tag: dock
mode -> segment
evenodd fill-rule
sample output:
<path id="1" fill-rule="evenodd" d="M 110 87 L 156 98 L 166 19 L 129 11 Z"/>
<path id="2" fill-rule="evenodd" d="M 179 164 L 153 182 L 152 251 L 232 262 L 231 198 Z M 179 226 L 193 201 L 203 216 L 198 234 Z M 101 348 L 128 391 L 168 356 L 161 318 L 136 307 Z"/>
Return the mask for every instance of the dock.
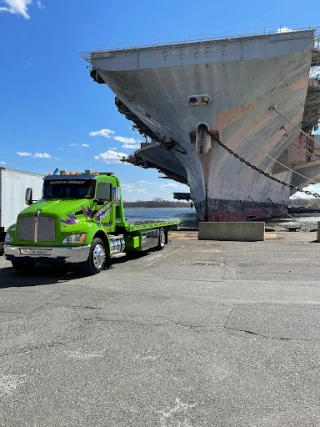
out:
<path id="1" fill-rule="evenodd" d="M 316 233 L 266 233 L 266 240 L 254 242 L 231 242 L 198 240 L 196 231 L 170 232 L 169 243 L 163 251 L 136 255 L 126 261 L 122 258 L 113 262 L 110 268 L 95 276 L 83 277 L 70 267 L 38 266 L 33 275 L 19 276 L 4 258 L 0 256 L 0 313 L 1 357 L 0 390 L 1 400 L 0 425 L 95 426 L 160 426 L 224 427 L 319 425 L 320 414 L 319 399 L 320 376 L 319 361 L 320 321 L 320 243 L 316 242 Z"/>

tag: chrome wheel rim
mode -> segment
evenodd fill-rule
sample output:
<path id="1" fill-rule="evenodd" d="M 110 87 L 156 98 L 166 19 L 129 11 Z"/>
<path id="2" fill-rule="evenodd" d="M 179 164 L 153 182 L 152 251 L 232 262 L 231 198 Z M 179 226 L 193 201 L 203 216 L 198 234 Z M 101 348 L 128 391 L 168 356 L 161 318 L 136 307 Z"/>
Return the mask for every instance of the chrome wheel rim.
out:
<path id="1" fill-rule="evenodd" d="M 95 267 L 95 268 L 100 269 L 105 261 L 106 255 L 104 247 L 100 244 L 97 244 L 94 249 L 93 254 L 93 263 Z"/>
<path id="2" fill-rule="evenodd" d="M 163 230 L 161 230 L 160 233 L 160 244 L 162 248 L 165 244 L 165 234 Z"/>

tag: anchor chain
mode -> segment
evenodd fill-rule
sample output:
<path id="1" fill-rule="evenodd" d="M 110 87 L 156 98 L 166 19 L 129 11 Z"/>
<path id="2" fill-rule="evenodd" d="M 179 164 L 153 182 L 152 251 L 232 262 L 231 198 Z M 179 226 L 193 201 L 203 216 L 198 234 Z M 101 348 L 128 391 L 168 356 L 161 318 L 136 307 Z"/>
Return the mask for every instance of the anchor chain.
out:
<path id="1" fill-rule="evenodd" d="M 219 140 L 209 131 L 207 131 L 210 136 L 224 149 L 227 151 L 242 163 L 268 178 L 282 185 L 286 186 L 299 192 L 302 192 L 308 195 L 310 195 L 316 198 L 320 198 L 320 194 L 311 192 L 311 191 L 301 189 L 301 188 L 297 187 L 292 184 L 289 184 L 265 172 L 261 169 L 259 168 L 247 161 L 242 157 L 241 157 L 231 149 L 229 148 Z"/>

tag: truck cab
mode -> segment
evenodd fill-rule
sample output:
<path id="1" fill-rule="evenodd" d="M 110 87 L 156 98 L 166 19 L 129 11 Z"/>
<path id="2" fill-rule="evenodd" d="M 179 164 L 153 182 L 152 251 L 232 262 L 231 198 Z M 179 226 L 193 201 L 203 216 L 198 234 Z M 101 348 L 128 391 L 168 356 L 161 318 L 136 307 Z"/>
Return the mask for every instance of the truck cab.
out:
<path id="1" fill-rule="evenodd" d="M 33 204 L 31 188 L 26 190 L 26 202 L 29 206 L 17 216 L 17 222 L 8 229 L 4 250 L 6 258 L 11 261 L 14 268 L 21 272 L 30 270 L 37 262 L 80 263 L 90 275 L 98 273 L 106 266 L 110 259 L 125 256 L 127 251 L 143 251 L 152 248 L 162 249 L 167 240 L 167 234 L 170 229 L 177 229 L 180 220 L 166 221 L 146 221 L 132 224 L 125 220 L 120 183 L 119 179 L 110 172 L 92 173 L 89 169 L 82 173 L 68 173 L 63 170 L 57 175 L 49 175 L 44 178 L 42 199 Z"/>

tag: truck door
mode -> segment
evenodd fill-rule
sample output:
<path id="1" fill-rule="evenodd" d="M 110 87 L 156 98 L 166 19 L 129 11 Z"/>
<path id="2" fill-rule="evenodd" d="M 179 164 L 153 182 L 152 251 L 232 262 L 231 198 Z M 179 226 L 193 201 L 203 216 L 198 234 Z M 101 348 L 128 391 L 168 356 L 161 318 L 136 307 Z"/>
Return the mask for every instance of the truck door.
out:
<path id="1" fill-rule="evenodd" d="M 113 204 L 115 207 L 115 213 L 116 223 L 118 224 L 122 222 L 122 215 L 123 217 L 122 207 L 120 201 L 120 188 L 118 187 L 112 187 L 112 200 Z"/>
<path id="2" fill-rule="evenodd" d="M 96 197 L 97 201 L 97 209 L 96 220 L 100 222 L 103 226 L 108 228 L 112 226 L 112 206 L 113 206 L 111 198 L 111 191 L 112 187 L 110 183 L 98 182 Z"/>

